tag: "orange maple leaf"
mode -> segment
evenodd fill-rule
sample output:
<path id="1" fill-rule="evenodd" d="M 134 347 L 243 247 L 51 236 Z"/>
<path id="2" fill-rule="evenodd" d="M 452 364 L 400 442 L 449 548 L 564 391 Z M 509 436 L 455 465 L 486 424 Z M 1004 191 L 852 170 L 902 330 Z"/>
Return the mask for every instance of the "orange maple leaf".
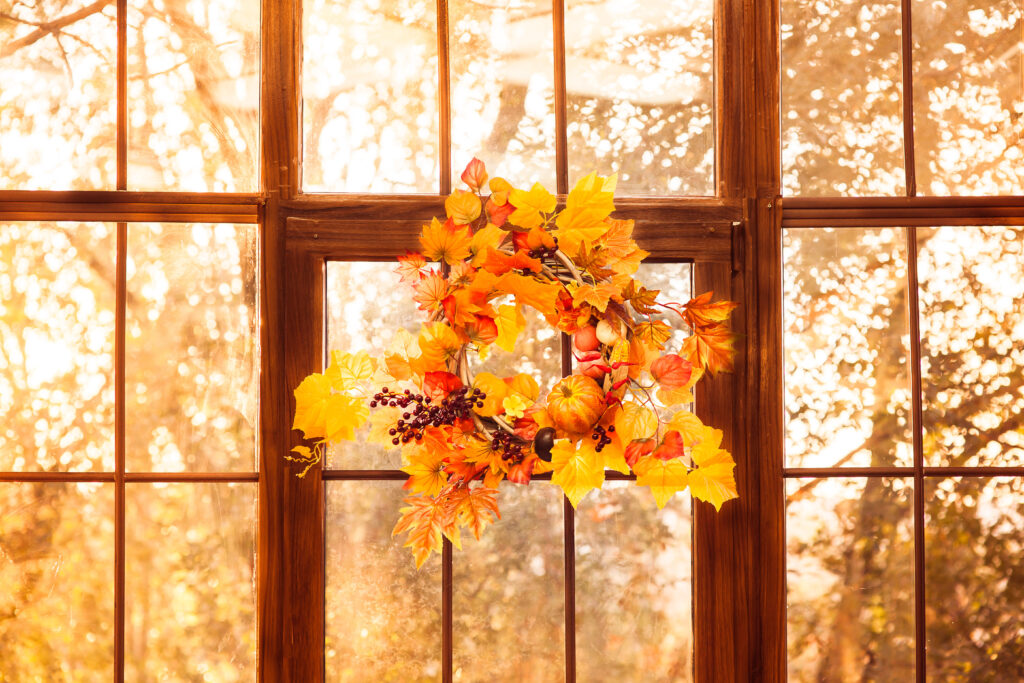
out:
<path id="1" fill-rule="evenodd" d="M 516 273 L 509 272 L 499 278 L 495 285 L 496 290 L 509 294 L 514 295 L 519 303 L 531 306 L 546 315 L 552 313 L 561 288 L 558 284 L 551 282 L 542 282 L 532 277 L 520 275 Z"/>
<path id="2" fill-rule="evenodd" d="M 471 239 L 468 227 L 456 228 L 453 223 L 448 222 L 441 224 L 435 217 L 429 225 L 424 225 L 420 239 L 424 256 L 433 261 L 444 261 L 452 265 L 467 258 L 470 254 Z"/>
<path id="3" fill-rule="evenodd" d="M 435 271 L 424 277 L 417 282 L 413 299 L 418 304 L 420 309 L 432 313 L 441 305 L 443 300 L 448 296 L 449 284 L 443 275 Z"/>
<path id="4" fill-rule="evenodd" d="M 736 336 L 723 324 L 694 326 L 692 335 L 686 338 L 681 349 L 693 365 L 706 370 L 714 376 L 719 372 L 732 372 L 735 352 L 733 346 Z"/>
<path id="5" fill-rule="evenodd" d="M 483 264 L 484 269 L 496 275 L 502 275 L 513 270 L 528 270 L 535 273 L 540 272 L 542 267 L 540 260 L 530 257 L 527 252 L 521 249 L 510 255 L 505 252 L 492 248 L 488 248 L 486 260 Z"/>
<path id="6" fill-rule="evenodd" d="M 725 300 L 712 303 L 713 292 L 710 291 L 690 300 L 684 307 L 687 315 L 687 321 L 693 327 L 723 322 L 728 319 L 730 314 L 739 304 Z"/>
<path id="7" fill-rule="evenodd" d="M 500 514 L 496 498 L 498 490 L 482 486 L 471 488 L 467 485 L 461 485 L 453 490 L 451 498 L 455 506 L 455 512 L 459 524 L 468 528 L 477 540 L 479 540 L 485 527 L 500 519 Z"/>
<path id="8" fill-rule="evenodd" d="M 408 497 L 403 500 L 408 506 L 400 509 L 401 515 L 392 532 L 392 537 L 408 530 L 408 537 L 405 547 L 410 547 L 418 570 L 433 552 L 440 553 L 443 545 L 443 536 L 448 536 L 457 546 L 458 530 L 455 524 L 455 509 L 448 497 L 444 496 L 439 498 L 425 497 Z"/>
<path id="9" fill-rule="evenodd" d="M 427 260 L 421 253 L 408 250 L 404 256 L 398 256 L 399 265 L 394 271 L 400 275 L 400 282 L 417 282 L 422 278 L 426 276 L 427 270 Z"/>

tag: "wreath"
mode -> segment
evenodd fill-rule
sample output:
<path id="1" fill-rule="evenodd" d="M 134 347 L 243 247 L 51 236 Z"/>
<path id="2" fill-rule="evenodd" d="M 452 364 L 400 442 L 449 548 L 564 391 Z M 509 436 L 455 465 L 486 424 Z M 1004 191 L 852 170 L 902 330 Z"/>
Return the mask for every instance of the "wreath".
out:
<path id="1" fill-rule="evenodd" d="M 662 301 L 633 276 L 647 254 L 632 239 L 633 221 L 612 218 L 616 175 L 582 177 L 558 211 L 558 199 L 537 183 L 528 190 L 517 189 L 501 178 L 489 179 L 483 163 L 475 158 L 460 176 L 469 189 L 456 191 L 445 200 L 446 218 L 422 226 L 421 251 L 400 256 L 397 271 L 426 318 L 417 336 L 400 329 L 383 358 L 335 351 L 325 372 L 308 375 L 295 390 L 295 425 L 313 445 L 298 445 L 287 458 L 305 466 L 299 477 L 320 461 L 327 443 L 358 438 L 400 448 L 408 496 L 393 533 L 405 533 L 418 567 L 448 539 L 458 548 L 463 527 L 479 539 L 485 527 L 499 519 L 498 488 L 503 481 L 524 486 L 545 472 L 576 507 L 588 492 L 603 486 L 606 469 L 634 475 L 636 485 L 649 488 L 659 509 L 676 493 L 689 488 L 694 498 L 719 506 L 737 496 L 732 455 L 721 448 L 722 431 L 703 424 L 687 406 L 693 402 L 692 388 L 705 375 L 732 370 L 734 336 L 727 325 L 734 303 L 714 300 L 711 291 L 682 304 Z M 548 324 L 570 337 L 575 369 L 543 393 L 533 376 L 522 372 L 506 378 L 471 370 L 471 360 L 512 350 L 525 325 L 524 307 L 536 309 Z M 678 316 L 691 331 L 676 353 L 666 349 L 673 332 L 663 315 Z"/>

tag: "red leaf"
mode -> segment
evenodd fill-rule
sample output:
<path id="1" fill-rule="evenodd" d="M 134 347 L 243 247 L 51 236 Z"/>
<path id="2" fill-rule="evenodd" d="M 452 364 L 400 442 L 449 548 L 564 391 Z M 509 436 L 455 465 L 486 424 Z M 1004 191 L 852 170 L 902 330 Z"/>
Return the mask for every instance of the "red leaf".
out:
<path id="1" fill-rule="evenodd" d="M 625 450 L 624 457 L 627 464 L 632 468 L 641 457 L 654 451 L 656 443 L 653 439 L 639 439 L 631 441 Z"/>
<path id="2" fill-rule="evenodd" d="M 488 178 L 484 163 L 475 156 L 469 163 L 461 175 L 461 178 L 471 190 L 478 191 L 486 182 Z"/>
<path id="3" fill-rule="evenodd" d="M 658 448 L 653 451 L 653 457 L 663 460 L 671 460 L 683 456 L 685 452 L 683 439 L 679 432 L 671 430 L 666 433 L 662 443 Z"/>
<path id="4" fill-rule="evenodd" d="M 451 373 L 443 371 L 433 371 L 425 373 L 424 378 L 423 389 L 433 400 L 437 400 L 445 398 L 454 390 L 463 386 L 461 379 L 457 376 Z"/>
<path id="5" fill-rule="evenodd" d="M 651 374 L 662 388 L 670 390 L 685 387 L 692 376 L 692 363 L 676 354 L 666 354 L 653 361 L 650 367 Z"/>

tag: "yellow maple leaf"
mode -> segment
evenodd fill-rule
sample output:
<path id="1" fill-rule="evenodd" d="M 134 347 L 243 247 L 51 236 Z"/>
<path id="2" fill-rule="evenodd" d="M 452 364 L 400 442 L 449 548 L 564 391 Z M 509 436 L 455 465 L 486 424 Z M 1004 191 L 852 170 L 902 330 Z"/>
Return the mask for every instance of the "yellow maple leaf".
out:
<path id="1" fill-rule="evenodd" d="M 585 284 L 578 286 L 573 293 L 573 305 L 577 308 L 586 303 L 590 305 L 603 313 L 607 308 L 608 303 L 612 298 L 620 299 L 621 287 L 614 281 L 603 281 L 595 285 Z"/>
<path id="2" fill-rule="evenodd" d="M 659 508 L 663 508 L 676 492 L 686 490 L 688 483 L 688 477 L 686 465 L 680 459 L 664 460 L 648 455 L 640 458 L 632 469 L 637 475 L 636 485 L 649 487 Z"/>
<path id="3" fill-rule="evenodd" d="M 497 316 L 495 320 L 498 331 L 498 336 L 495 342 L 497 346 L 509 352 L 513 351 L 517 337 L 525 327 L 526 321 L 519 306 L 507 304 L 499 306 Z"/>
<path id="4" fill-rule="evenodd" d="M 625 474 L 630 474 L 630 468 L 625 459 L 625 451 L 623 444 L 616 431 L 609 435 L 611 438 L 611 443 L 607 443 L 600 452 L 603 457 L 603 468 L 610 469 Z"/>
<path id="5" fill-rule="evenodd" d="M 469 235 L 469 229 L 465 227 L 453 229 L 434 218 L 430 224 L 424 226 L 420 239 L 424 256 L 434 261 L 444 261 L 452 265 L 467 258 L 470 253 L 471 239 Z"/>
<path id="6" fill-rule="evenodd" d="M 376 362 L 365 350 L 353 354 L 336 350 L 331 353 L 331 362 L 323 374 L 331 380 L 333 390 L 341 392 L 356 388 L 362 383 L 370 380 L 373 376 L 376 369 Z"/>
<path id="7" fill-rule="evenodd" d="M 535 183 L 529 192 L 513 188 L 510 194 L 509 200 L 516 209 L 509 217 L 510 222 L 521 227 L 529 229 L 539 227 L 543 222 L 542 214 L 550 214 L 555 210 L 557 203 L 555 196 L 550 193 L 539 183 Z"/>
<path id="8" fill-rule="evenodd" d="M 498 249 L 509 233 L 508 233 L 492 223 L 488 223 L 485 227 L 476 231 L 472 237 L 469 250 L 471 258 L 470 264 L 476 267 L 481 266 L 487 258 L 488 253 L 488 249 Z"/>
<path id="9" fill-rule="evenodd" d="M 482 207 L 479 197 L 475 193 L 456 189 L 445 201 L 445 207 L 447 216 L 453 220 L 456 225 L 466 225 L 470 224 L 481 215 Z"/>
<path id="10" fill-rule="evenodd" d="M 559 439 L 551 450 L 553 474 L 551 481 L 560 487 L 575 508 L 588 491 L 601 488 L 605 479 L 603 458 L 591 445 L 584 442 L 577 448 L 571 440 Z"/>
<path id="11" fill-rule="evenodd" d="M 530 404 L 537 400 L 540 392 L 539 385 L 533 377 L 524 373 L 519 373 L 513 377 L 505 380 L 510 392 L 517 394 Z"/>
<path id="12" fill-rule="evenodd" d="M 658 417 L 647 407 L 631 401 L 624 401 L 615 417 L 616 433 L 623 443 L 627 444 L 633 440 L 650 438 L 658 428 Z"/>
<path id="13" fill-rule="evenodd" d="M 292 429 L 303 431 L 305 439 L 321 439 L 326 437 L 327 429 L 327 413 L 328 405 L 333 395 L 331 380 L 324 375 L 319 373 L 313 373 L 303 379 L 293 392 L 296 402 L 296 408 Z"/>
<path id="14" fill-rule="evenodd" d="M 594 171 L 577 181 L 566 200 L 566 208 L 585 208 L 595 213 L 601 221 L 614 211 L 613 195 L 617 182 L 617 174 L 613 174 L 607 177 L 598 176 Z"/>
<path id="15" fill-rule="evenodd" d="M 568 254 L 576 254 L 582 245 L 587 249 L 591 248 L 596 240 L 604 234 L 608 227 L 601 212 L 588 207 L 579 207 L 567 208 L 560 212 L 555 222 L 557 227 L 555 234 L 561 251 Z"/>
<path id="16" fill-rule="evenodd" d="M 392 440 L 395 437 L 389 434 L 389 430 L 395 428 L 396 423 L 401 417 L 403 408 L 386 406 L 377 408 L 370 414 L 369 421 L 370 428 L 366 440 L 369 443 L 380 444 L 389 447 L 393 447 Z"/>
<path id="17" fill-rule="evenodd" d="M 689 486 L 694 497 L 714 505 L 717 512 L 725 501 L 739 497 L 734 475 L 735 463 L 730 453 L 720 447 L 722 436 L 722 431 L 705 426 L 701 441 L 692 449 L 691 454 L 695 467 L 688 475 Z"/>
<path id="18" fill-rule="evenodd" d="M 423 447 L 419 447 L 410 456 L 410 463 L 400 470 L 410 475 L 403 488 L 429 496 L 436 496 L 447 482 L 448 477 L 444 470 L 444 461 L 447 455 L 445 450 Z"/>
<path id="19" fill-rule="evenodd" d="M 365 399 L 341 394 L 335 394 L 330 397 L 326 407 L 326 439 L 333 442 L 345 440 L 353 440 L 355 436 L 355 430 L 359 428 L 365 423 L 369 413 L 369 409 Z"/>

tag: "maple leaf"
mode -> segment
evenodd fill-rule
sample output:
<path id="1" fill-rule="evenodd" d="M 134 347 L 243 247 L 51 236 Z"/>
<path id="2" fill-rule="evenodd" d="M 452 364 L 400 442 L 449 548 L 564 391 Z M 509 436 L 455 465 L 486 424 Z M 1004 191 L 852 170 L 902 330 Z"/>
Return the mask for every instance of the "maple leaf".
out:
<path id="1" fill-rule="evenodd" d="M 456 228 L 447 224 L 441 224 L 435 217 L 429 225 L 424 225 L 420 239 L 424 256 L 433 261 L 444 261 L 451 265 L 466 259 L 470 254 L 471 239 L 468 228 Z"/>
<path id="2" fill-rule="evenodd" d="M 595 285 L 584 284 L 577 287 L 573 294 L 573 306 L 579 307 L 586 303 L 603 313 L 607 308 L 609 301 L 613 298 L 618 298 L 621 290 L 619 286 L 615 281 L 609 282 L 600 282 Z"/>
<path id="3" fill-rule="evenodd" d="M 735 352 L 733 346 L 735 337 L 725 325 L 719 324 L 694 327 L 692 335 L 685 339 L 681 350 L 695 366 L 705 369 L 713 375 L 719 372 L 732 372 Z"/>
<path id="4" fill-rule="evenodd" d="M 564 253 L 575 254 L 582 246 L 588 249 L 606 232 L 608 226 L 604 221 L 606 215 L 601 215 L 600 211 L 587 206 L 568 207 L 560 212 L 555 222 L 557 227 L 555 234 L 560 248 Z"/>
<path id="5" fill-rule="evenodd" d="M 517 394 L 529 403 L 535 402 L 538 398 L 540 389 L 538 384 L 532 376 L 524 373 L 519 373 L 513 377 L 503 379 L 510 392 Z"/>
<path id="6" fill-rule="evenodd" d="M 364 399 L 340 394 L 333 394 L 327 402 L 326 411 L 325 437 L 329 441 L 336 442 L 344 440 L 354 440 L 356 430 L 364 424 L 369 414 L 369 408 Z"/>
<path id="7" fill-rule="evenodd" d="M 447 296 L 450 288 L 447 279 L 439 272 L 432 272 L 417 282 L 413 299 L 421 310 L 433 313 L 442 303 Z"/>
<path id="8" fill-rule="evenodd" d="M 723 322 L 728 319 L 732 311 L 739 305 L 735 302 L 727 301 L 712 302 L 713 292 L 707 292 L 692 299 L 684 306 L 687 316 L 688 322 L 694 327 Z"/>
<path id="9" fill-rule="evenodd" d="M 557 283 L 551 282 L 542 282 L 532 277 L 520 275 L 511 271 L 501 276 L 494 285 L 498 291 L 515 296 L 518 303 L 529 305 L 544 314 L 548 314 L 555 309 L 555 303 L 562 288 Z"/>
<path id="10" fill-rule="evenodd" d="M 463 182 L 472 190 L 477 191 L 482 188 L 487 181 L 488 177 L 484 163 L 479 159 L 474 157 L 467 165 L 460 177 Z"/>
<path id="11" fill-rule="evenodd" d="M 486 417 L 492 417 L 502 412 L 502 404 L 508 393 L 508 387 L 502 379 L 491 373 L 481 372 L 475 376 L 473 385 L 484 393 L 485 397 L 480 401 L 485 405 L 474 409 L 477 414 Z"/>
<path id="12" fill-rule="evenodd" d="M 583 497 L 590 491 L 602 487 L 605 477 L 603 459 L 593 446 L 587 443 L 581 443 L 578 449 L 569 439 L 559 439 L 551 450 L 553 474 L 551 481 L 560 487 L 575 508 Z"/>
<path id="13" fill-rule="evenodd" d="M 652 315 L 658 312 L 655 306 L 656 300 L 660 290 L 649 290 L 631 279 L 622 293 L 622 298 L 630 304 L 634 310 L 643 315 Z"/>
<path id="14" fill-rule="evenodd" d="M 672 331 L 670 326 L 662 320 L 657 320 L 653 321 L 645 321 L 638 324 L 634 328 L 634 335 L 649 346 L 661 349 L 664 345 L 671 337 Z"/>
<path id="15" fill-rule="evenodd" d="M 490 249 L 497 249 L 506 238 L 508 233 L 492 223 L 488 223 L 485 227 L 475 232 L 472 237 L 470 247 L 471 263 L 475 268 L 480 266 L 487 260 Z"/>
<path id="16" fill-rule="evenodd" d="M 482 208 L 480 199 L 475 193 L 456 189 L 445 200 L 446 215 L 457 225 L 469 225 L 480 216 Z"/>
<path id="17" fill-rule="evenodd" d="M 487 256 L 482 266 L 486 270 L 496 275 L 502 275 L 513 270 L 527 270 L 538 274 L 542 268 L 540 260 L 530 257 L 526 251 L 519 249 L 513 255 L 488 247 Z"/>
<path id="18" fill-rule="evenodd" d="M 408 538 L 404 546 L 411 548 L 418 570 L 433 552 L 440 553 L 443 546 L 443 537 L 445 530 L 451 528 L 455 517 L 454 510 L 447 498 L 417 497 L 408 497 L 403 500 L 408 506 L 400 509 L 401 515 L 392 532 L 392 537 L 408 530 Z"/>
<path id="19" fill-rule="evenodd" d="M 326 437 L 328 405 L 333 395 L 331 380 L 322 374 L 314 373 L 303 379 L 293 392 L 296 402 L 296 408 L 292 429 L 303 431 L 305 439 L 318 439 Z"/>
<path id="20" fill-rule="evenodd" d="M 511 223 L 527 229 L 538 227 L 544 222 L 541 214 L 550 214 L 555 210 L 557 203 L 555 196 L 551 194 L 539 183 L 535 183 L 529 192 L 516 189 L 511 190 L 509 198 L 510 203 L 517 208 L 508 218 Z"/>
<path id="21" fill-rule="evenodd" d="M 650 374 L 662 388 L 670 390 L 686 387 L 692 374 L 692 363 L 676 354 L 665 354 L 651 363 Z"/>
<path id="22" fill-rule="evenodd" d="M 464 385 L 462 381 L 458 376 L 446 371 L 433 371 L 424 373 L 423 391 L 435 401 L 440 400 L 447 397 L 452 391 Z"/>
<path id="23" fill-rule="evenodd" d="M 631 401 L 622 402 L 621 407 L 615 417 L 616 433 L 623 442 L 629 442 L 639 439 L 645 439 L 652 436 L 658 428 L 658 421 L 656 415 L 647 407 Z"/>
<path id="24" fill-rule="evenodd" d="M 376 361 L 365 351 L 361 351 L 355 354 L 346 353 L 336 349 L 331 355 L 331 362 L 323 374 L 331 381 L 333 390 L 341 392 L 356 388 L 359 384 L 370 380 L 376 370 Z"/>
<path id="25" fill-rule="evenodd" d="M 637 476 L 636 485 L 649 487 L 659 508 L 663 508 L 675 493 L 685 490 L 688 485 L 688 475 L 686 465 L 680 459 L 663 460 L 649 455 L 640 458 L 633 468 Z"/>
<path id="26" fill-rule="evenodd" d="M 400 381 L 409 379 L 413 373 L 409 358 L 419 357 L 418 341 L 407 329 L 399 329 L 391 340 L 388 351 L 384 354 L 384 361 L 387 374 L 393 378 Z"/>
<path id="27" fill-rule="evenodd" d="M 370 415 L 369 420 L 370 429 L 365 441 L 369 443 L 379 444 L 389 448 L 393 447 L 392 440 L 394 437 L 387 432 L 395 427 L 397 420 L 401 418 L 402 409 L 398 407 L 385 406 L 376 408 Z"/>
<path id="28" fill-rule="evenodd" d="M 525 317 L 522 313 L 519 306 L 506 304 L 499 307 L 495 322 L 498 330 L 497 337 L 494 343 L 499 347 L 509 352 L 513 351 L 517 337 L 524 328 L 526 323 Z"/>
<path id="29" fill-rule="evenodd" d="M 420 374 L 433 370 L 447 370 L 449 362 L 455 359 L 462 346 L 461 342 L 453 330 L 446 324 L 442 322 L 424 324 L 421 328 L 418 343 L 421 353 L 419 360 Z"/>
<path id="30" fill-rule="evenodd" d="M 578 209 L 586 209 L 593 212 L 603 220 L 614 210 L 613 195 L 617 180 L 617 173 L 606 177 L 597 176 L 596 172 L 592 172 L 579 180 L 568 195 L 566 204 L 567 208 Z"/>
<path id="31" fill-rule="evenodd" d="M 480 486 L 472 488 L 467 485 L 458 487 L 450 494 L 455 506 L 455 511 L 459 524 L 468 528 L 477 540 L 480 540 L 483 530 L 501 517 L 496 499 L 497 489 Z"/>
<path id="32" fill-rule="evenodd" d="M 489 316 L 481 315 L 475 315 L 472 321 L 466 324 L 465 328 L 467 335 L 470 340 L 482 345 L 488 345 L 496 341 L 498 334 L 498 329 L 495 320 Z"/>
<path id="33" fill-rule="evenodd" d="M 446 320 L 454 326 L 462 326 L 471 323 L 475 320 L 475 316 L 481 312 L 481 307 L 477 302 L 478 296 L 470 290 L 459 288 L 443 299 L 441 303 L 445 313 Z"/>
<path id="34" fill-rule="evenodd" d="M 695 467 L 688 475 L 689 486 L 694 497 L 714 505 L 717 512 L 725 501 L 739 497 L 734 476 L 735 463 L 729 452 L 719 447 L 722 439 L 722 431 L 706 427 L 704 431 L 704 438 L 692 449 L 691 454 Z"/>
<path id="35" fill-rule="evenodd" d="M 406 489 L 429 496 L 436 496 L 448 480 L 448 476 L 445 470 L 445 459 L 448 453 L 444 450 L 430 447 L 420 447 L 413 450 L 409 465 L 400 469 L 410 476 L 402 487 Z"/>
<path id="36" fill-rule="evenodd" d="M 413 283 L 425 276 L 428 268 L 426 259 L 421 253 L 408 250 L 404 256 L 398 256 L 399 265 L 394 271 L 400 275 L 400 281 Z"/>

